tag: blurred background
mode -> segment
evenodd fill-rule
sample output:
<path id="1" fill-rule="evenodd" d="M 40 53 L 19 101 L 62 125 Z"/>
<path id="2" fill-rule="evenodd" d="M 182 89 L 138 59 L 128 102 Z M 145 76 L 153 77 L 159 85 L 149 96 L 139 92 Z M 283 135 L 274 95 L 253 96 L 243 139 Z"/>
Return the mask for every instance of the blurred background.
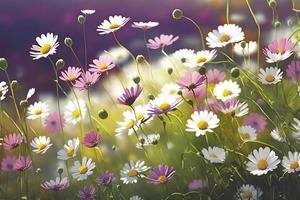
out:
<path id="1" fill-rule="evenodd" d="M 147 33 L 147 38 L 151 38 L 162 33 L 178 35 L 181 39 L 166 50 L 170 53 L 179 48 L 188 48 L 197 49 L 198 39 L 197 31 L 193 25 L 184 20 L 176 20 L 172 19 L 171 14 L 174 8 L 179 8 L 183 10 L 186 15 L 194 19 L 204 29 L 205 35 L 212 29 L 225 22 L 225 9 L 226 0 L 119 0 L 75 0 L 69 1 L 53 0 L 49 1 L 45 0 L 28 0 L 24 1 L 14 0 L 0 0 L 0 57 L 4 57 L 8 59 L 9 63 L 9 71 L 11 78 L 19 80 L 25 88 L 35 87 L 40 92 L 47 92 L 54 91 L 55 84 L 52 81 L 53 77 L 48 74 L 53 72 L 47 59 L 41 59 L 37 61 L 33 61 L 29 55 L 29 51 L 32 44 L 35 44 L 35 38 L 43 33 L 52 32 L 59 35 L 59 41 L 61 45 L 58 49 L 58 53 L 54 55 L 54 59 L 62 58 L 66 61 L 66 65 L 77 65 L 70 50 L 65 47 L 63 43 L 64 38 L 68 36 L 72 38 L 74 42 L 74 47 L 82 62 L 84 58 L 82 26 L 77 21 L 77 17 L 80 13 L 80 9 L 95 9 L 96 13 L 88 17 L 86 24 L 88 55 L 88 62 L 99 55 L 103 50 L 107 50 L 116 45 L 111 35 L 98 35 L 95 28 L 105 19 L 111 15 L 119 14 L 124 16 L 131 17 L 131 21 L 123 28 L 116 33 L 119 39 L 131 50 L 135 53 L 145 53 L 145 48 L 143 40 L 143 33 L 141 30 L 130 28 L 131 23 L 135 21 L 146 21 L 150 20 L 160 22 L 160 26 L 152 29 Z M 243 27 L 243 30 L 252 31 L 246 33 L 246 40 L 255 39 L 255 33 L 256 29 L 252 19 L 244 1 L 236 0 L 232 0 L 230 13 L 231 15 L 231 22 L 238 24 Z M 264 32 L 272 26 L 270 23 L 272 16 L 272 11 L 265 0 L 251 0 L 254 11 L 260 22 Z M 280 0 L 277 9 L 279 17 L 282 21 L 287 21 L 283 17 L 295 15 L 291 11 L 292 6 L 290 0 Z M 160 53 L 159 51 L 150 51 L 153 57 Z"/>

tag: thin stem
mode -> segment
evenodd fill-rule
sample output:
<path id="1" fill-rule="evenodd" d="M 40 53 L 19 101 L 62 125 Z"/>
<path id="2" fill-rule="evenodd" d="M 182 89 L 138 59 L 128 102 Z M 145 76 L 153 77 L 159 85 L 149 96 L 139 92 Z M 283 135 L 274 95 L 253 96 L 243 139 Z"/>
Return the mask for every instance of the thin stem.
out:
<path id="1" fill-rule="evenodd" d="M 86 36 L 85 25 L 85 21 L 83 24 L 83 33 L 84 45 L 84 49 L 85 63 L 85 70 L 87 70 L 87 49 Z"/>
<path id="2" fill-rule="evenodd" d="M 230 24 L 230 13 L 229 15 L 230 11 L 230 0 L 226 0 L 226 18 L 227 24 Z"/>
<path id="3" fill-rule="evenodd" d="M 146 34 L 146 30 L 143 31 L 143 36 L 144 42 L 146 49 L 148 57 L 149 62 L 151 62 L 150 52 L 148 47 L 147 46 Z"/>
<path id="4" fill-rule="evenodd" d="M 192 19 L 186 16 L 183 16 L 183 18 L 189 21 L 197 28 L 200 35 L 201 41 L 200 47 L 201 45 L 204 50 L 206 49 L 204 39 L 203 33 L 199 25 Z"/>
<path id="5" fill-rule="evenodd" d="M 71 46 L 70 49 L 76 60 L 81 68 L 83 68 L 83 67 L 80 61 L 73 48 Z"/>
<path id="6" fill-rule="evenodd" d="M 178 77 L 180 77 L 180 74 L 177 69 L 176 66 L 172 60 L 169 56 L 164 50 L 163 48 L 161 51 L 166 57 L 172 65 L 175 70 L 175 72 L 176 72 Z"/>

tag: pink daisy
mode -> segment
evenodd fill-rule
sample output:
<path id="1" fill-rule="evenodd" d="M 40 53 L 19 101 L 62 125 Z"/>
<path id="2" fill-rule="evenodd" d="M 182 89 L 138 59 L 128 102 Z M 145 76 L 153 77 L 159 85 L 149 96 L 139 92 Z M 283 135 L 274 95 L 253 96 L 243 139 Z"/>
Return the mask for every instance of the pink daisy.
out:
<path id="1" fill-rule="evenodd" d="M 50 133 L 57 133 L 61 131 L 65 124 L 65 120 L 63 116 L 58 114 L 59 113 L 54 112 L 52 113 L 50 113 L 45 120 L 44 123 L 46 130 Z"/>
<path id="2" fill-rule="evenodd" d="M 133 28 L 137 28 L 141 29 L 146 30 L 150 29 L 159 25 L 159 22 L 155 22 L 149 21 L 147 22 L 133 22 L 132 26 Z"/>
<path id="3" fill-rule="evenodd" d="M 89 71 L 93 72 L 102 73 L 108 71 L 109 71 L 115 67 L 115 65 L 112 60 L 110 56 L 106 55 L 101 55 L 103 56 L 99 56 L 99 58 L 93 60 L 93 64 L 88 65 L 92 68 L 89 69 Z"/>
<path id="4" fill-rule="evenodd" d="M 211 69 L 213 70 L 209 70 L 207 73 L 207 77 L 208 83 L 212 84 L 216 84 L 225 80 L 226 75 L 227 74 L 217 69 Z"/>
<path id="5" fill-rule="evenodd" d="M 16 162 L 16 157 L 14 156 L 7 156 L 3 158 L 1 162 L 1 169 L 6 172 L 9 171 L 13 170 L 14 163 Z"/>
<path id="6" fill-rule="evenodd" d="M 292 79 L 294 81 L 300 80 L 300 61 L 292 61 L 290 65 L 289 64 L 287 70 L 286 68 L 286 73 L 288 77 Z"/>
<path id="7" fill-rule="evenodd" d="M 191 181 L 188 186 L 188 187 L 190 191 L 197 190 L 207 187 L 208 185 L 207 181 L 200 179 L 196 179 L 192 181 Z"/>
<path id="8" fill-rule="evenodd" d="M 140 95 L 142 91 L 142 87 L 138 84 L 134 87 L 126 88 L 123 94 L 118 99 L 117 97 L 117 101 L 119 104 L 131 106 L 139 96 Z"/>
<path id="9" fill-rule="evenodd" d="M 100 76 L 99 75 L 98 73 L 93 73 L 89 71 L 88 71 L 81 73 L 81 77 L 77 78 L 79 79 L 74 81 L 76 82 L 72 85 L 76 88 L 83 91 L 84 90 L 86 90 L 93 85 L 98 81 Z"/>
<path id="10" fill-rule="evenodd" d="M 293 53 L 294 43 L 289 40 L 285 38 L 283 38 L 281 39 L 272 41 L 271 44 L 268 45 L 268 48 L 264 48 L 263 52 L 267 58 L 266 59 L 267 62 L 269 63 L 273 63 L 284 60 L 290 57 Z"/>
<path id="11" fill-rule="evenodd" d="M 97 132 L 92 130 L 92 131 L 87 132 L 84 137 L 82 143 L 85 146 L 89 148 L 92 148 L 98 145 L 101 140 L 101 135 Z"/>
<path id="12" fill-rule="evenodd" d="M 20 156 L 16 161 L 14 164 L 13 169 L 16 171 L 22 171 L 31 170 L 32 168 L 32 161 L 30 157 L 31 156 Z"/>
<path id="13" fill-rule="evenodd" d="M 252 113 L 250 114 L 244 118 L 244 123 L 242 124 L 247 125 L 248 125 L 254 128 L 257 132 L 261 132 L 265 130 L 267 123 L 265 118 L 261 115 L 257 113 Z"/>
<path id="14" fill-rule="evenodd" d="M 65 71 L 61 72 L 61 76 L 59 78 L 64 81 L 67 82 L 71 82 L 76 80 L 81 74 L 82 73 L 81 68 L 77 67 L 73 67 L 69 66 L 67 70 L 63 70 Z"/>
<path id="15" fill-rule="evenodd" d="M 153 49 L 157 49 L 161 48 L 162 49 L 172 44 L 177 40 L 180 38 L 178 36 L 174 37 L 173 35 L 167 35 L 161 34 L 160 37 L 156 37 L 153 39 L 149 39 L 147 45 L 148 48 Z"/>
<path id="16" fill-rule="evenodd" d="M 205 87 L 203 87 L 205 81 L 205 77 L 201 75 L 197 72 L 195 71 L 193 72 L 189 72 L 184 75 L 178 83 L 177 81 L 177 83 L 182 91 L 185 93 L 192 94 L 196 97 L 202 96 L 204 95 L 205 97 Z"/>
<path id="17" fill-rule="evenodd" d="M 9 150 L 17 148 L 22 143 L 22 139 L 23 139 L 21 135 L 20 134 L 12 133 L 7 135 L 3 138 L 3 146 L 5 150 Z"/>

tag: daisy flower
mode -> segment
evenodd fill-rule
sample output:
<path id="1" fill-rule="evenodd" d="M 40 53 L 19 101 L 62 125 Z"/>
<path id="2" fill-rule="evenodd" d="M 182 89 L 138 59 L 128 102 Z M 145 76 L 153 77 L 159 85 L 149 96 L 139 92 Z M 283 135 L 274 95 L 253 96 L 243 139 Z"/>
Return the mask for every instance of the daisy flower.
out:
<path id="1" fill-rule="evenodd" d="M 133 22 L 132 26 L 131 27 L 136 28 L 143 29 L 141 30 L 146 30 L 150 29 L 159 25 L 159 22 L 155 22 L 150 21 L 146 22 Z"/>
<path id="2" fill-rule="evenodd" d="M 93 174 L 93 169 L 95 168 L 95 164 L 92 160 L 91 158 L 84 157 L 83 156 L 81 164 L 79 161 L 75 161 L 73 166 L 71 167 L 70 172 L 72 173 L 72 177 L 78 181 L 86 180 L 89 175 Z"/>
<path id="3" fill-rule="evenodd" d="M 81 10 L 81 14 L 82 13 L 86 15 L 91 15 L 95 13 L 95 10 L 89 9 L 83 9 L 85 10 Z"/>
<path id="4" fill-rule="evenodd" d="M 31 119 L 33 120 L 38 118 L 42 118 L 42 119 L 48 116 L 49 115 L 49 111 L 48 104 L 47 104 L 44 102 L 35 102 L 35 103 L 29 106 L 28 109 L 28 114 L 27 119 Z"/>
<path id="5" fill-rule="evenodd" d="M 300 135 L 300 122 L 297 118 L 293 118 L 293 123 L 292 121 L 291 125 L 294 130 L 292 134 L 292 135 L 295 139 L 299 139 Z"/>
<path id="6" fill-rule="evenodd" d="M 225 101 L 235 97 L 238 97 L 241 92 L 241 88 L 240 87 L 235 81 L 229 80 L 225 80 L 225 81 L 218 83 L 215 87 L 213 93 L 216 98 L 220 100 Z"/>
<path id="7" fill-rule="evenodd" d="M 281 39 L 272 41 L 271 44 L 267 45 L 269 46 L 263 50 L 263 54 L 264 53 L 266 57 L 266 61 L 269 63 L 273 63 L 277 62 L 282 61 L 290 57 L 293 53 L 294 43 L 291 41 L 285 38 L 283 38 Z"/>
<path id="8" fill-rule="evenodd" d="M 191 132 L 195 132 L 197 137 L 201 135 L 205 135 L 206 132 L 213 132 L 212 128 L 213 129 L 219 126 L 219 122 L 220 122 L 219 118 L 212 112 L 210 112 L 206 110 L 202 111 L 199 111 L 201 112 L 196 111 L 191 115 L 191 119 L 188 119 L 187 122 L 186 127 L 187 125 L 186 131 Z"/>
<path id="9" fill-rule="evenodd" d="M 289 151 L 288 154 L 288 156 L 284 156 L 282 161 L 282 165 L 285 169 L 283 171 L 288 173 L 292 173 L 296 172 L 300 170 L 300 156 L 299 152 L 293 152 Z"/>
<path id="10" fill-rule="evenodd" d="M 191 68 L 200 67 L 209 62 L 215 59 L 217 55 L 216 54 L 216 50 L 210 50 L 212 51 L 206 50 L 202 50 L 197 52 L 191 57 L 190 58 L 187 62 L 187 66 L 189 66 Z"/>
<path id="11" fill-rule="evenodd" d="M 280 161 L 273 150 L 270 150 L 269 146 L 264 148 L 260 147 L 257 151 L 256 148 L 251 155 L 250 153 L 248 157 L 249 161 L 247 164 L 247 169 L 251 174 L 259 176 L 265 174 L 266 174 L 270 171 L 272 171 L 277 168 L 277 166 L 280 162 Z"/>
<path id="12" fill-rule="evenodd" d="M 195 179 L 191 181 L 188 185 L 189 190 L 192 191 L 193 191 L 205 188 L 206 187 L 208 187 L 208 185 L 207 181 L 200 179 Z"/>
<path id="13" fill-rule="evenodd" d="M 167 113 L 172 111 L 176 109 L 176 108 L 181 102 L 181 100 L 177 98 L 174 98 L 174 96 L 167 95 L 163 94 L 161 94 L 149 103 L 149 107 L 148 111 L 150 115 L 159 115 Z"/>
<path id="14" fill-rule="evenodd" d="M 241 117 L 247 114 L 249 110 L 248 105 L 246 102 L 239 102 L 237 99 L 233 98 L 219 104 L 219 109 L 222 113 L 226 114 L 230 114 L 233 117 Z"/>
<path id="15" fill-rule="evenodd" d="M 26 96 L 26 100 L 30 99 L 35 93 L 35 88 L 30 88 L 28 91 Z M 0 84 L 1 84 L 1 83 L 0 82 Z"/>
<path id="16" fill-rule="evenodd" d="M 15 162 L 13 167 L 14 171 L 18 171 L 23 172 L 21 171 L 31 170 L 32 168 L 32 158 L 31 160 L 30 156 L 20 156 Z"/>
<path id="17" fill-rule="evenodd" d="M 286 70 L 286 75 L 294 81 L 300 80 L 300 61 L 292 61 L 288 66 Z"/>
<path id="18" fill-rule="evenodd" d="M 4 157 L 1 161 L 1 170 L 5 172 L 10 171 L 14 170 L 13 169 L 13 166 L 16 161 L 16 157 L 14 156 L 8 156 Z"/>
<path id="19" fill-rule="evenodd" d="M 23 139 L 21 135 L 20 134 L 12 133 L 11 134 L 5 135 L 3 139 L 3 143 L 2 144 L 5 150 L 9 150 L 14 149 L 21 145 Z"/>
<path id="20" fill-rule="evenodd" d="M 109 19 L 104 20 L 97 28 L 97 32 L 98 31 L 100 35 L 105 34 L 113 33 L 114 32 L 124 26 L 130 19 L 131 18 L 127 18 L 120 15 L 116 15 L 112 16 L 109 16 Z"/>
<path id="21" fill-rule="evenodd" d="M 101 186 L 107 186 L 111 184 L 115 178 L 113 174 L 114 173 L 108 172 L 110 171 L 106 171 L 98 177 L 96 179 L 96 183 Z"/>
<path id="22" fill-rule="evenodd" d="M 135 114 L 129 111 L 124 111 L 123 114 L 124 120 L 122 122 L 118 122 L 116 123 L 120 126 L 114 131 L 117 133 L 116 136 L 121 136 L 119 135 L 125 134 L 132 135 L 138 128 L 137 124 L 136 123 L 136 118 Z"/>
<path id="23" fill-rule="evenodd" d="M 134 111 L 130 111 L 132 114 L 133 115 L 135 116 L 135 120 L 137 125 L 144 123 L 146 123 L 150 122 L 153 118 L 148 112 L 148 105 L 138 105 L 134 107 Z"/>
<path id="24" fill-rule="evenodd" d="M 50 142 L 50 137 L 42 136 L 40 136 L 35 138 L 31 141 L 30 145 L 34 148 L 33 151 L 34 152 L 38 154 L 45 154 L 46 152 L 52 145 Z"/>
<path id="25" fill-rule="evenodd" d="M 122 63 L 128 59 L 130 55 L 128 51 L 125 49 L 121 47 L 117 46 L 118 47 L 115 47 L 111 49 L 107 52 L 112 58 L 114 62 L 118 64 Z"/>
<path id="26" fill-rule="evenodd" d="M 276 129 L 272 130 L 270 134 L 273 139 L 279 142 L 282 142 L 286 140 L 283 136 L 282 137 L 277 127 Z"/>
<path id="27" fill-rule="evenodd" d="M 144 200 L 142 198 L 136 195 L 135 195 L 131 197 L 130 196 L 129 200 Z"/>
<path id="28" fill-rule="evenodd" d="M 66 111 L 64 112 L 64 116 L 65 118 L 68 123 L 76 124 L 80 121 L 85 118 L 87 110 L 85 102 L 81 99 L 78 99 L 78 103 L 76 100 L 72 101 L 69 101 L 66 106 Z"/>
<path id="29" fill-rule="evenodd" d="M 151 183 L 156 185 L 160 184 L 164 184 L 168 182 L 172 179 L 176 172 L 173 168 L 166 165 L 160 165 L 157 167 L 152 168 L 149 174 L 146 178 L 148 183 Z"/>
<path id="30" fill-rule="evenodd" d="M 77 152 L 79 148 L 79 144 L 80 144 L 79 138 L 73 138 L 72 140 L 68 140 L 67 144 L 65 144 L 63 149 L 59 150 L 57 153 L 57 158 L 61 160 L 69 160 L 67 159 L 75 157 Z"/>
<path id="31" fill-rule="evenodd" d="M 192 91 L 194 96 L 195 92 L 194 90 L 195 90 L 205 82 L 205 77 L 200 74 L 199 72 L 193 71 L 194 72 L 189 72 L 185 74 L 177 84 L 178 84 L 181 90 L 183 90 L 183 92 L 188 93 Z"/>
<path id="32" fill-rule="evenodd" d="M 92 130 L 92 131 L 87 132 L 84 137 L 82 143 L 85 146 L 89 148 L 92 148 L 97 146 L 100 142 L 102 137 L 101 136 L 98 132 Z"/>
<path id="33" fill-rule="evenodd" d="M 0 101 L 4 100 L 6 98 L 5 94 L 6 95 L 8 91 L 8 86 L 6 82 L 5 81 L 1 81 L 0 84 L 0 92 L 1 94 Z"/>
<path id="34" fill-rule="evenodd" d="M 141 149 L 142 149 L 146 146 L 157 145 L 159 140 L 160 140 L 160 134 L 151 134 L 147 135 L 141 135 L 141 137 L 139 139 L 140 142 L 136 144 L 136 148 Z"/>
<path id="35" fill-rule="evenodd" d="M 260 188 L 256 187 L 252 185 L 247 184 L 243 184 L 239 189 L 236 195 L 237 199 L 238 200 L 260 200 L 263 193 Z"/>
<path id="36" fill-rule="evenodd" d="M 255 129 L 257 133 L 262 132 L 264 130 L 265 130 L 267 123 L 265 118 L 261 115 L 257 113 L 252 113 L 248 115 L 244 118 L 243 124 L 246 125 L 248 125 Z"/>
<path id="37" fill-rule="evenodd" d="M 82 71 L 81 71 L 82 69 L 78 67 L 72 67 L 70 66 L 67 68 L 68 69 L 61 72 L 61 76 L 59 76 L 60 79 L 66 82 L 70 82 L 74 81 L 81 75 Z"/>
<path id="38" fill-rule="evenodd" d="M 194 50 L 188 49 L 180 49 L 176 51 L 172 54 L 172 55 L 175 60 L 177 60 L 183 64 L 183 65 L 188 66 L 189 66 L 189 61 L 193 59 L 192 58 L 194 55 Z"/>
<path id="39" fill-rule="evenodd" d="M 256 41 L 250 41 L 245 43 L 245 47 L 243 47 L 241 46 L 242 42 L 236 43 L 234 46 L 234 50 L 233 48 L 234 53 L 240 56 L 249 56 L 253 54 L 257 51 L 257 45 Z"/>
<path id="40" fill-rule="evenodd" d="M 89 68 L 89 71 L 99 73 L 103 73 L 108 71 L 114 68 L 115 66 L 116 65 L 112 62 L 112 58 L 111 60 L 110 56 L 106 55 L 101 55 L 103 56 L 99 56 L 99 58 L 93 60 L 93 64 L 88 65 L 92 68 Z"/>
<path id="41" fill-rule="evenodd" d="M 217 69 L 210 69 L 212 70 L 208 70 L 207 74 L 206 77 L 207 75 L 207 80 L 209 84 L 216 84 L 225 80 L 226 75 L 227 74 Z"/>
<path id="42" fill-rule="evenodd" d="M 153 39 L 149 39 L 147 45 L 148 48 L 153 49 L 161 49 L 159 48 L 163 49 L 167 46 L 172 45 L 175 41 L 179 39 L 179 37 L 178 36 L 174 37 L 173 35 L 167 35 L 161 34 L 160 37 L 156 37 Z"/>
<path id="43" fill-rule="evenodd" d="M 117 98 L 117 101 L 119 104 L 131 106 L 136 100 L 138 98 L 142 91 L 142 87 L 138 84 L 134 87 L 126 88 L 124 92 L 121 97 Z"/>
<path id="44" fill-rule="evenodd" d="M 242 139 L 247 142 L 248 141 L 255 141 L 256 139 L 257 133 L 256 135 L 256 130 L 250 126 L 242 126 L 238 128 L 238 131 Z"/>
<path id="45" fill-rule="evenodd" d="M 82 91 L 88 90 L 91 86 L 92 86 L 98 81 L 100 76 L 99 75 L 98 73 L 93 73 L 89 71 L 85 71 L 87 72 L 83 72 L 79 78 L 77 79 L 73 85 L 76 88 Z"/>
<path id="46" fill-rule="evenodd" d="M 58 114 L 59 113 L 54 112 L 52 113 L 51 113 L 45 118 L 44 125 L 46 130 L 50 133 L 59 133 L 63 128 L 65 124 L 65 120 L 63 116 Z"/>
<path id="47" fill-rule="evenodd" d="M 281 81 L 283 73 L 281 70 L 276 67 L 267 67 L 265 70 L 261 68 L 260 69 L 260 74 L 258 76 L 259 81 L 264 84 L 275 84 Z"/>
<path id="48" fill-rule="evenodd" d="M 202 151 L 201 151 L 205 159 L 209 160 L 212 163 L 221 163 L 225 161 L 225 153 L 224 149 L 217 147 L 208 147 L 208 149 L 203 148 Z"/>
<path id="49" fill-rule="evenodd" d="M 244 33 L 240 27 L 234 24 L 225 24 L 222 26 L 218 26 L 218 30 L 213 30 L 213 31 L 208 33 L 208 37 L 206 37 L 207 45 L 211 48 L 221 47 L 225 47 L 228 44 L 238 42 L 243 40 L 244 38 Z"/>
<path id="50" fill-rule="evenodd" d="M 57 177 L 55 178 L 57 179 L 53 180 L 46 181 L 40 184 L 41 187 L 46 190 L 59 191 L 63 190 L 69 187 L 69 181 L 67 177 L 61 178 L 62 177 Z"/>
<path id="51" fill-rule="evenodd" d="M 144 161 L 135 161 L 137 162 L 130 161 L 130 163 L 126 163 L 123 169 L 123 170 L 120 171 L 120 176 L 121 176 L 120 180 L 123 181 L 124 184 L 128 184 L 137 183 L 139 177 L 144 177 L 143 172 L 145 172 L 151 168 L 146 166 Z"/>
<path id="52" fill-rule="evenodd" d="M 180 89 L 179 85 L 174 83 L 169 83 L 167 84 L 166 84 L 163 86 L 161 90 L 162 94 L 169 95 L 178 96 L 178 92 Z"/>
<path id="53" fill-rule="evenodd" d="M 47 33 L 45 36 L 43 33 L 40 37 L 36 37 L 36 41 L 38 45 L 32 45 L 31 51 L 30 52 L 30 56 L 32 56 L 34 60 L 42 58 L 45 58 L 56 53 L 56 49 L 59 45 L 58 41 L 57 43 L 58 37 L 59 36 L 52 34 L 54 33 Z"/>
<path id="54" fill-rule="evenodd" d="M 92 186 L 86 186 L 81 190 L 80 190 L 78 195 L 81 200 L 93 200 L 96 196 L 96 192 L 97 194 L 96 188 Z"/>

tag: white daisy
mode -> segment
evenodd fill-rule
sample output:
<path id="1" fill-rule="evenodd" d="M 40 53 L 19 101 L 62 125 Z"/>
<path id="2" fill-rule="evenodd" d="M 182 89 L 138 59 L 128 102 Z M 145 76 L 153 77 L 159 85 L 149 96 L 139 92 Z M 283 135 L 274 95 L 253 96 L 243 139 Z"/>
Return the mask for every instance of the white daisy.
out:
<path id="1" fill-rule="evenodd" d="M 33 58 L 33 60 L 43 58 L 43 57 L 45 58 L 49 56 L 50 55 L 54 55 L 52 54 L 56 53 L 56 49 L 59 45 L 58 41 L 57 43 L 58 37 L 57 35 L 53 35 L 53 33 L 47 33 L 47 35 L 42 34 L 41 37 L 37 37 L 35 41 L 39 44 L 37 45 L 32 45 L 31 51 L 30 52 L 30 56 L 34 57 Z"/>
<path id="2" fill-rule="evenodd" d="M 276 67 L 267 67 L 265 70 L 261 68 L 260 69 L 260 74 L 258 76 L 259 81 L 264 84 L 275 84 L 281 81 L 283 73 L 281 70 Z"/>
<path id="3" fill-rule="evenodd" d="M 28 114 L 27 118 L 33 120 L 38 118 L 42 118 L 42 119 L 48 116 L 49 114 L 48 104 L 47 104 L 44 102 L 35 102 L 35 103 L 29 106 L 28 109 Z"/>
<path id="4" fill-rule="evenodd" d="M 241 91 L 240 87 L 237 82 L 230 80 L 225 80 L 225 81 L 218 83 L 215 87 L 213 93 L 216 98 L 220 100 L 225 101 L 235 97 L 238 97 Z"/>
<path id="5" fill-rule="evenodd" d="M 252 185 L 247 184 L 243 184 L 239 189 L 236 195 L 236 196 L 238 200 L 260 200 L 263 193 L 260 188 L 256 187 Z"/>
<path id="6" fill-rule="evenodd" d="M 108 53 L 110 57 L 111 56 L 114 63 L 118 64 L 122 63 L 128 59 L 130 55 L 127 50 L 123 49 L 125 48 L 117 47 L 115 47 L 111 49 L 106 53 Z"/>
<path id="7" fill-rule="evenodd" d="M 145 176 L 141 173 L 145 172 L 151 168 L 144 165 L 144 161 L 135 161 L 137 162 L 130 161 L 130 163 L 126 163 L 123 169 L 123 170 L 120 171 L 120 176 L 121 176 L 120 180 L 123 181 L 124 184 L 135 183 L 137 183 L 138 178 L 140 177 L 144 177 Z"/>
<path id="8" fill-rule="evenodd" d="M 205 135 L 206 132 L 213 132 L 212 128 L 213 129 L 219 126 L 219 122 L 220 122 L 219 118 L 212 112 L 206 110 L 202 111 L 199 111 L 201 112 L 196 111 L 191 115 L 191 119 L 188 119 L 186 124 L 187 128 L 186 131 L 191 132 L 196 132 L 196 136 Z"/>
<path id="9" fill-rule="evenodd" d="M 57 154 L 57 158 L 61 160 L 69 160 L 67 159 L 75 157 L 77 152 L 79 148 L 79 144 L 80 144 L 79 138 L 73 138 L 72 140 L 68 140 L 68 143 L 64 145 L 64 148 L 58 151 Z"/>
<path id="10" fill-rule="evenodd" d="M 194 55 L 194 50 L 188 49 L 180 49 L 176 51 L 172 54 L 173 58 L 181 63 L 186 66 L 189 66 L 187 65 L 189 60 L 191 60 L 191 59 Z"/>
<path id="11" fill-rule="evenodd" d="M 95 10 L 89 9 L 88 9 L 81 10 L 82 13 L 86 15 L 91 15 L 95 13 Z"/>
<path id="12" fill-rule="evenodd" d="M 192 57 L 189 58 L 187 62 L 187 66 L 188 66 L 192 68 L 199 67 L 203 66 L 204 64 L 213 60 L 216 56 L 216 50 L 210 50 L 212 51 L 206 50 L 196 52 Z"/>
<path id="13" fill-rule="evenodd" d="M 30 88 L 26 96 L 26 100 L 30 99 L 35 93 L 35 88 L 31 88 L 31 90 Z"/>
<path id="14" fill-rule="evenodd" d="M 251 155 L 250 153 L 248 156 L 249 161 L 247 164 L 247 169 L 251 174 L 259 176 L 265 174 L 266 174 L 270 171 L 272 171 L 277 168 L 277 167 L 280 162 L 280 161 L 273 150 L 270 150 L 269 146 L 264 148 L 260 147 L 257 151 L 256 148 Z"/>
<path id="15" fill-rule="evenodd" d="M 75 125 L 78 122 L 85 118 L 87 110 L 85 102 L 81 99 L 78 99 L 78 103 L 76 100 L 70 101 L 69 101 L 66 106 L 66 110 L 64 113 L 64 117 L 65 115 L 66 122 L 71 123 Z"/>
<path id="16" fill-rule="evenodd" d="M 143 123 L 149 123 L 153 118 L 148 112 L 148 107 L 149 109 L 148 105 L 138 105 L 134 107 L 134 111 L 130 111 L 135 117 L 136 124 L 139 125 Z"/>
<path id="17" fill-rule="evenodd" d="M 72 176 L 73 178 L 78 180 L 79 181 L 86 180 L 89 175 L 93 174 L 93 172 L 92 170 L 96 167 L 94 162 L 93 162 L 91 158 L 83 157 L 82 162 L 81 164 L 79 161 L 75 161 L 73 166 L 71 167 L 70 171 L 72 174 Z"/>
<path id="18" fill-rule="evenodd" d="M 159 115 L 167 113 L 172 111 L 176 109 L 178 105 L 182 102 L 181 99 L 177 98 L 173 95 L 160 94 L 160 95 L 155 98 L 154 100 L 150 101 L 148 110 L 150 115 Z"/>
<path id="19" fill-rule="evenodd" d="M 5 96 L 8 91 L 8 86 L 6 82 L 5 81 L 1 81 L 0 84 L 0 91 L 1 95 L 0 100 L 1 101 L 3 100 L 7 97 Z"/>
<path id="20" fill-rule="evenodd" d="M 293 127 L 292 137 L 296 139 L 299 139 L 300 137 L 300 122 L 297 118 L 293 118 L 293 123 L 291 123 L 292 129 Z"/>
<path id="21" fill-rule="evenodd" d="M 109 16 L 109 18 L 108 20 L 104 20 L 97 28 L 97 30 L 99 33 L 100 34 L 108 34 L 113 32 L 119 29 L 125 25 L 130 19 L 131 18 L 127 18 L 120 15 L 116 15 L 114 16 Z"/>
<path id="22" fill-rule="evenodd" d="M 38 154 L 42 154 L 46 153 L 46 151 L 53 145 L 50 142 L 50 137 L 42 136 L 40 136 L 35 138 L 31 141 L 30 145 L 34 148 L 32 151 Z"/>
<path id="23" fill-rule="evenodd" d="M 283 136 L 282 137 L 277 127 L 276 129 L 272 130 L 270 134 L 273 139 L 279 142 L 282 142 L 286 140 Z"/>
<path id="24" fill-rule="evenodd" d="M 203 148 L 202 151 L 201 151 L 205 159 L 209 160 L 212 163 L 221 163 L 225 161 L 225 153 L 224 149 L 217 147 L 208 147 L 208 149 Z"/>
<path id="25" fill-rule="evenodd" d="M 126 134 L 131 135 L 138 129 L 138 125 L 136 123 L 136 119 L 135 114 L 130 111 L 124 111 L 123 114 L 124 120 L 120 122 L 120 121 L 116 123 L 120 126 L 114 131 L 117 133 L 116 136 L 121 136 L 119 135 Z"/>
<path id="26" fill-rule="evenodd" d="M 151 28 L 155 27 L 159 25 L 159 22 L 155 22 L 150 21 L 146 22 L 133 22 L 132 27 L 135 28 L 139 28 L 145 30 L 147 30 Z"/>
<path id="27" fill-rule="evenodd" d="M 242 126 L 238 128 L 238 131 L 241 137 L 244 141 L 255 141 L 256 139 L 257 133 L 256 135 L 256 130 L 250 126 L 246 125 L 247 126 Z"/>
<path id="28" fill-rule="evenodd" d="M 241 41 L 244 39 L 244 33 L 240 27 L 234 24 L 225 24 L 222 26 L 218 26 L 218 30 L 213 30 L 213 31 L 208 33 L 208 37 L 206 37 L 207 44 L 210 48 L 223 47 L 230 43 L 233 43 Z"/>
<path id="29" fill-rule="evenodd" d="M 257 45 L 256 41 L 250 41 L 245 43 L 245 47 L 243 48 L 241 45 L 242 42 L 237 43 L 234 45 L 234 49 L 233 50 L 235 54 L 242 56 L 248 56 L 254 54 L 257 50 Z"/>
<path id="30" fill-rule="evenodd" d="M 129 200 L 144 200 L 142 198 L 136 195 L 135 195 L 131 197 L 130 196 Z"/>
<path id="31" fill-rule="evenodd" d="M 241 117 L 247 114 L 248 114 L 249 110 L 248 105 L 246 102 L 240 102 L 234 98 L 231 99 L 219 104 L 219 108 L 221 112 L 223 112 L 225 114 L 230 114 L 234 117 Z"/>
<path id="32" fill-rule="evenodd" d="M 169 84 L 165 84 L 162 88 L 161 90 L 162 94 L 167 95 L 171 95 L 178 96 L 178 92 L 180 89 L 179 85 L 175 83 L 167 83 Z"/>
<path id="33" fill-rule="evenodd" d="M 140 142 L 136 144 L 136 148 L 141 149 L 146 146 L 157 145 L 159 140 L 160 140 L 160 134 L 154 134 L 144 135 L 144 134 L 140 136 L 139 140 Z"/>
<path id="34" fill-rule="evenodd" d="M 300 170 L 300 153 L 298 152 L 293 152 L 293 154 L 290 150 L 288 153 L 288 157 L 286 156 L 284 156 L 282 162 L 282 166 L 286 169 L 282 170 L 285 172 L 292 173 L 296 172 Z"/>

